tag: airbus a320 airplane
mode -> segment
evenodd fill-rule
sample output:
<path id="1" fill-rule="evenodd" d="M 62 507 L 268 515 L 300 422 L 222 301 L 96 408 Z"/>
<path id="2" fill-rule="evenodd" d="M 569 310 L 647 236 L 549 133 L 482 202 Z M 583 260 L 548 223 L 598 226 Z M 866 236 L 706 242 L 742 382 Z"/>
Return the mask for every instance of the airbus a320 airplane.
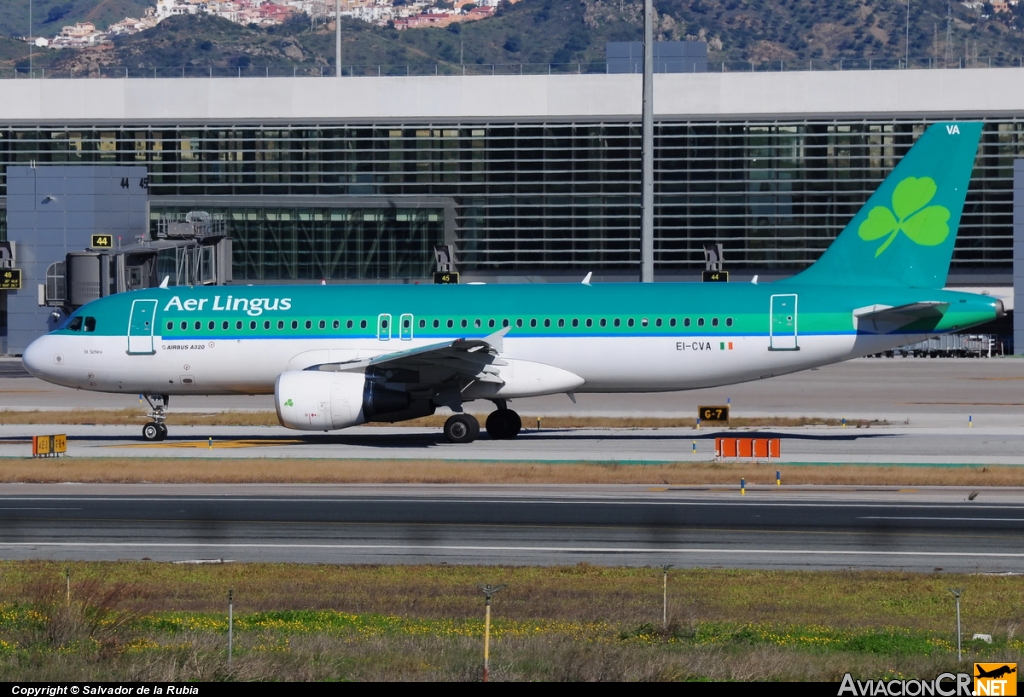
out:
<path id="1" fill-rule="evenodd" d="M 22 356 L 27 370 L 41 379 L 76 389 L 146 395 L 153 407 L 142 437 L 153 441 L 166 437 L 165 410 L 170 395 L 273 394 L 279 420 L 285 427 L 310 431 L 341 429 L 370 421 L 393 422 L 429 415 L 442 405 L 456 413 L 445 422 L 444 435 L 454 443 L 473 442 L 481 427 L 462 407 L 472 400 L 490 400 L 497 406 L 485 423 L 491 438 L 514 438 L 522 428 L 519 416 L 507 406 L 508 400 L 556 393 L 669 391 L 711 387 L 771 377 L 864 356 L 1003 316 L 1003 303 L 990 297 L 943 290 L 982 127 L 981 123 L 938 123 L 928 129 L 819 260 L 797 276 L 775 283 L 494 285 L 430 286 L 298 286 L 159 288 L 117 294 L 84 305 L 55 330 L 33 342 Z"/>

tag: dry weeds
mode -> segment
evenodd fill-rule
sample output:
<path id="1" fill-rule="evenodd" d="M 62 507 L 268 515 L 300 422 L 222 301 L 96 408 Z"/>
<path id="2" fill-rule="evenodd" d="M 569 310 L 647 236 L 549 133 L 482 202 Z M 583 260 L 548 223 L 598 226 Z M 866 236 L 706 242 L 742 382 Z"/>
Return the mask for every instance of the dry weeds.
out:
<path id="1" fill-rule="evenodd" d="M 359 484 L 368 483 L 419 484 L 633 484 L 662 486 L 737 485 L 742 477 L 750 487 L 775 484 L 775 470 L 781 469 L 785 487 L 792 485 L 961 486 L 966 487 L 1024 486 L 1024 466 L 925 466 L 768 463 L 684 462 L 660 465 L 586 462 L 557 464 L 481 461 L 415 460 L 346 460 L 270 458 L 63 458 L 55 459 L 5 458 L 0 473 L 0 483 L 26 482 L 31 483 L 77 482 L 86 483 L 316 483 Z"/>
<path id="2" fill-rule="evenodd" d="M 838 681 L 846 671 L 860 679 L 895 676 L 926 677 L 959 670 L 951 639 L 949 586 L 964 586 L 964 633 L 983 632 L 995 635 L 998 646 L 967 642 L 965 660 L 1022 661 L 1019 642 L 1009 645 L 1010 629 L 1022 622 L 1024 579 L 1012 577 L 876 572 L 741 571 L 713 569 L 672 570 L 669 579 L 669 631 L 640 641 L 626 634 L 659 622 L 661 611 L 661 569 L 578 566 L 561 567 L 359 566 L 240 564 L 189 566 L 149 562 L 73 563 L 0 561 L 0 680 L 128 680 L 132 681 L 289 680 L 479 680 L 481 600 L 477 582 L 508 584 L 493 602 L 497 634 L 492 641 L 492 679 L 566 681 L 651 680 L 797 680 Z M 132 598 L 123 612 L 145 605 L 157 612 L 208 618 L 205 629 L 146 629 L 147 623 L 119 623 L 104 642 L 39 639 L 13 625 L 9 608 L 33 607 L 42 614 L 62 612 L 52 589 L 54 581 L 62 582 L 65 566 L 72 572 L 72 605 L 115 609 L 109 598 Z M 871 648 L 831 650 L 798 642 L 748 640 L 742 631 L 724 644 L 672 638 L 712 623 L 731 623 L 736 627 L 777 626 L 780 633 L 834 631 L 859 636 L 916 636 L 930 648 L 914 653 L 877 643 Z M 416 631 L 360 632 L 244 625 L 244 618 L 259 612 L 285 612 L 289 610 L 332 610 L 368 618 L 397 617 L 412 622 Z M 236 653 L 230 669 L 225 659 L 225 594 L 228 587 L 235 589 Z M 75 637 L 92 639 L 90 612 L 82 612 Z M 516 622 L 527 631 L 500 631 L 503 622 Z M 469 633 L 449 631 L 467 621 L 476 623 Z M 588 621 L 602 629 L 578 631 Z"/>
<path id="3" fill-rule="evenodd" d="M 0 425 L 120 425 L 136 423 L 141 424 L 147 419 L 147 410 L 132 408 L 117 410 L 0 410 Z M 673 417 L 592 417 L 523 415 L 522 420 L 527 429 L 536 427 L 539 418 L 543 428 L 692 428 L 697 424 L 695 418 Z M 168 425 L 205 426 L 280 426 L 275 411 L 247 411 L 179 412 L 171 411 L 167 420 Z M 838 419 L 812 417 L 760 417 L 756 418 L 734 417 L 728 427 L 737 428 L 794 427 L 813 426 L 839 426 L 842 422 Z M 435 415 L 418 419 L 386 425 L 425 428 L 443 428 L 447 415 Z M 881 420 L 848 420 L 846 425 L 851 428 L 867 428 L 889 423 Z M 476 414 L 477 418 L 484 424 L 487 414 Z"/>
<path id="4" fill-rule="evenodd" d="M 318 610 L 431 619 L 477 618 L 483 606 L 477 583 L 507 584 L 495 598 L 495 611 L 503 619 L 521 621 L 605 622 L 628 627 L 661 620 L 662 578 L 661 568 L 608 567 L 585 564 L 550 567 L 519 566 L 270 564 L 266 563 L 182 564 L 155 562 L 90 562 L 0 561 L 0 596 L 5 604 L 37 604 L 40 600 L 63 599 L 64 571 L 70 569 L 73 602 L 116 596 L 117 602 L 88 602 L 122 611 L 226 613 L 227 588 L 234 589 L 235 613 Z M 705 569 L 671 569 L 669 576 L 669 615 L 684 625 L 702 622 L 774 623 L 839 627 L 897 626 L 922 631 L 947 631 L 954 608 L 947 587 L 966 587 L 962 602 L 964 633 L 1009 634 L 1010 627 L 1024 620 L 1024 577 L 876 571 L 798 571 Z M 40 580 L 52 579 L 59 591 L 55 596 L 38 594 Z"/>

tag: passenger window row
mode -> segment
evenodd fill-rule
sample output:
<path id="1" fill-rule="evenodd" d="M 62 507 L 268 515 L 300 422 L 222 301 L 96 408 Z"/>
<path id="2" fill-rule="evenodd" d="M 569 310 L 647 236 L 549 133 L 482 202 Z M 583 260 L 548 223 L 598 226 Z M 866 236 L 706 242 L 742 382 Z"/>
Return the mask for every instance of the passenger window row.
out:
<path id="1" fill-rule="evenodd" d="M 589 329 L 596 324 L 593 318 L 552 319 L 547 317 L 541 321 L 535 318 L 530 319 L 516 318 L 515 325 L 518 329 L 525 326 L 551 328 L 553 321 L 558 328 L 565 328 L 567 320 L 574 329 L 582 323 Z M 276 329 L 281 330 L 286 329 L 286 324 L 293 330 L 299 329 L 301 323 L 297 320 L 292 320 L 288 323 L 283 320 L 248 320 L 248 328 L 252 331 L 261 328 L 269 331 L 276 323 Z M 484 328 L 485 321 L 488 329 L 496 329 L 496 319 L 476 319 L 471 321 L 473 328 Z M 82 324 L 82 317 L 76 317 L 69 326 L 70 330 L 79 331 Z M 88 316 L 85 320 L 86 331 L 95 331 L 95 319 Z M 235 320 L 233 329 L 242 330 L 247 323 L 242 320 Z M 217 329 L 217 322 L 211 320 L 206 323 L 206 330 L 213 331 Z M 596 321 L 598 327 L 606 328 L 609 322 L 608 318 L 601 318 Z M 327 320 L 322 319 L 316 322 L 316 327 L 321 330 L 327 329 Z M 470 319 L 461 319 L 457 325 L 461 328 L 470 328 Z M 314 320 L 305 320 L 302 325 L 307 331 L 314 328 Z M 446 319 L 444 326 L 450 329 L 456 327 L 456 319 Z M 331 328 L 336 330 L 341 328 L 343 321 L 336 319 L 331 322 Z M 663 327 L 667 323 L 661 318 L 655 318 L 653 323 L 654 327 Z M 193 321 L 192 328 L 200 332 L 203 328 L 203 321 Z M 617 328 L 622 326 L 622 318 L 612 318 L 611 326 Z M 703 327 L 707 324 L 705 318 L 699 316 L 696 320 L 696 327 Z M 635 327 L 636 318 L 625 318 L 626 327 Z M 431 325 L 435 329 L 442 327 L 442 319 L 433 319 Z M 648 318 L 642 318 L 638 321 L 641 327 L 648 327 L 651 323 Z M 355 326 L 355 321 L 350 319 L 345 322 L 345 328 L 351 331 Z M 225 320 L 221 322 L 221 330 L 229 330 L 232 322 Z M 191 322 L 182 320 L 179 329 L 186 332 Z M 667 327 L 677 327 L 677 318 L 668 318 Z M 720 319 L 715 317 L 710 319 L 710 326 L 720 327 Z M 691 327 L 691 318 L 687 317 L 682 320 L 682 327 Z M 368 325 L 367 319 L 358 321 L 359 329 L 366 329 Z M 733 318 L 727 316 L 724 323 L 726 327 L 733 327 Z M 427 328 L 427 320 L 421 318 L 418 324 L 420 329 Z M 168 321 L 166 325 L 168 331 L 173 331 L 175 327 L 174 321 Z M 508 318 L 501 320 L 501 327 L 509 327 L 511 322 Z M 380 325 L 384 330 L 389 327 L 387 319 L 382 319 Z M 403 319 L 403 328 L 408 329 L 411 325 L 409 319 Z"/>

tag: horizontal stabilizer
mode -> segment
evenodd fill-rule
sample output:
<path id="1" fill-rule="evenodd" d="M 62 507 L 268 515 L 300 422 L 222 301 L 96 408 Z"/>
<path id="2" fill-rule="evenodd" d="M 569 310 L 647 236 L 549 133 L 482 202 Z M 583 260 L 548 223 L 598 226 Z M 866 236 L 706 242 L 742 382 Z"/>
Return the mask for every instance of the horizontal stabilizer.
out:
<path id="1" fill-rule="evenodd" d="M 857 331 L 884 334 L 894 333 L 916 322 L 924 320 L 933 320 L 937 323 L 949 307 L 949 303 L 934 301 L 923 301 L 895 307 L 882 305 L 874 305 L 854 310 L 854 319 Z"/>

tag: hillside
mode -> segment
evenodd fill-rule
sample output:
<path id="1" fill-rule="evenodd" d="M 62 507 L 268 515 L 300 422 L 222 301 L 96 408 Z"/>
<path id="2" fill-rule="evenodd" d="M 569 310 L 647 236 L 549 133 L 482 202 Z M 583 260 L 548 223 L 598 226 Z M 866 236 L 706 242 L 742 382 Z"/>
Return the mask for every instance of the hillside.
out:
<path id="1" fill-rule="evenodd" d="M 129 16 L 140 18 L 147 7 L 155 6 L 155 2 L 149 2 L 137 0 L 33 0 L 32 5 L 33 14 L 32 27 L 34 35 L 50 37 L 59 32 L 63 26 L 78 22 L 91 21 L 99 27 L 104 28 Z M 29 4 L 25 2 L 8 2 L 3 4 L 3 11 L 0 15 L 0 37 L 28 36 L 29 31 Z"/>
<path id="2" fill-rule="evenodd" d="M 455 72 L 462 64 L 598 64 L 604 62 L 605 42 L 642 38 L 640 0 L 525 0 L 515 5 L 502 5 L 496 18 L 439 28 L 400 31 L 343 19 L 343 66 L 391 66 L 391 72 L 404 72 L 405 65 Z M 711 62 L 728 61 L 737 67 L 750 62 L 867 59 L 897 61 L 906 51 L 906 4 L 904 0 L 775 0 L 769 4 L 752 0 L 655 0 L 658 39 L 700 38 L 708 41 Z M 200 15 L 171 18 L 152 30 L 118 40 L 111 49 L 51 52 L 36 61 L 50 70 L 83 70 L 104 66 L 127 67 L 134 70 L 187 67 L 224 71 L 270 69 L 316 70 L 334 63 L 334 26 L 313 29 L 304 17 L 270 29 L 243 27 L 214 17 Z M 911 59 L 921 60 L 950 58 L 953 66 L 966 55 L 984 64 L 990 57 L 994 65 L 1016 63 L 1024 53 L 1024 2 L 1017 6 L 1018 15 L 1005 13 L 988 16 L 953 2 L 947 46 L 946 0 L 913 0 L 909 29 Z M 93 0 L 93 15 L 118 3 L 131 4 L 134 0 Z M 86 0 L 71 0 L 72 4 L 90 5 Z"/>

